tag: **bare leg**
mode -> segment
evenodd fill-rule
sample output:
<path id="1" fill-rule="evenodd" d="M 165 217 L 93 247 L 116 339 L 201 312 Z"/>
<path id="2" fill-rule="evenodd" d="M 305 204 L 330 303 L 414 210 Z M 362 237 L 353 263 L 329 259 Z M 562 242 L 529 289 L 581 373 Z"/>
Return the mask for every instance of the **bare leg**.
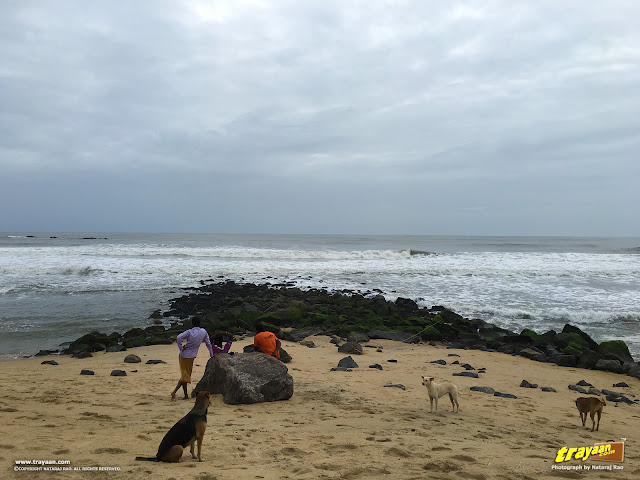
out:
<path id="1" fill-rule="evenodd" d="M 174 399 L 176 398 L 176 393 L 182 384 L 183 387 L 185 392 L 185 397 L 186 395 L 186 384 L 179 380 L 176 387 L 172 393 L 171 394 L 171 398 Z"/>
<path id="2" fill-rule="evenodd" d="M 188 400 L 189 398 L 188 394 L 187 393 L 187 383 L 182 383 L 182 384 L 184 395 L 183 399 Z"/>

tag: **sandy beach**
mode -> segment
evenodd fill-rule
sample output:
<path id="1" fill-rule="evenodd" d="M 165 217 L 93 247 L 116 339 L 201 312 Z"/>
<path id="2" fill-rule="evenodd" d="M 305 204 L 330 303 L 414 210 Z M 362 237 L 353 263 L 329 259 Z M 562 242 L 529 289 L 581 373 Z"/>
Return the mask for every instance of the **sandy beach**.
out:
<path id="1" fill-rule="evenodd" d="M 294 379 L 294 396 L 287 401 L 249 405 L 225 405 L 220 395 L 214 396 L 210 407 L 201 464 L 186 454 L 177 465 L 136 461 L 135 456 L 154 456 L 160 441 L 171 426 L 192 408 L 193 400 L 169 400 L 178 377 L 177 345 L 143 347 L 119 353 L 95 353 L 85 360 L 59 356 L 0 362 L 4 391 L 0 401 L 0 453 L 3 478 L 95 478 L 125 479 L 144 477 L 163 479 L 357 479 L 361 478 L 442 479 L 637 478 L 640 473 L 640 452 L 636 433 L 640 430 L 640 406 L 607 402 L 598 432 L 582 427 L 574 399 L 582 395 L 567 388 L 583 379 L 597 388 L 623 391 L 630 399 L 640 395 L 640 384 L 636 378 L 606 372 L 562 367 L 503 354 L 374 340 L 368 344 L 383 348 L 364 348 L 364 355 L 353 357 L 360 367 L 349 372 L 331 370 L 344 355 L 324 336 L 313 336 L 316 349 L 285 341 L 282 345 L 294 358 L 287 366 Z M 563 447 L 580 447 L 626 438 L 625 460 L 614 470 L 584 471 L 587 465 L 611 465 L 607 462 L 573 460 L 564 464 L 584 467 L 577 471 L 551 470 L 558 450 Z M 430 413 L 426 388 L 421 385 L 421 375 L 454 382 L 459 389 L 460 413 L 452 413 L 448 397 L 441 398 L 438 413 Z M 57 460 L 68 471 L 14 471 L 19 460 Z M 456 360 L 487 369 L 478 379 L 451 375 L 464 369 L 450 363 Z M 208 355 L 202 346 L 193 373 L 193 386 L 203 375 Z M 516 395 L 518 399 L 502 398 L 470 390 L 471 386 L 491 386 L 497 391 Z M 125 364 L 123 358 L 132 352 L 142 358 L 142 364 Z M 235 342 L 231 351 L 240 352 L 252 339 L 248 338 Z M 538 389 L 520 388 L 523 379 L 539 385 Z M 126 370 L 127 377 L 110 377 L 113 369 Z M 79 375 L 82 369 L 94 370 L 95 376 Z M 56 360 L 60 365 L 42 365 L 43 360 Z M 167 364 L 146 364 L 146 360 L 163 360 Z M 540 387 L 554 387 L 558 392 L 543 392 Z M 630 388 L 612 387 L 623 380 Z M 406 389 L 384 386 L 389 384 L 403 384 Z M 447 365 L 429 363 L 442 358 Z M 368 367 L 379 363 L 383 370 Z"/>

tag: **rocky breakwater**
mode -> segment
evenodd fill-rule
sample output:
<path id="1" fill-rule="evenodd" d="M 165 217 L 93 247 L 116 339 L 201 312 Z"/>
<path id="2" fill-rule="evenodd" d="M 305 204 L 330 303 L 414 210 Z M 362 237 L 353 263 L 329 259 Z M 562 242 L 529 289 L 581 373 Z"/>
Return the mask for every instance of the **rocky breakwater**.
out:
<path id="1" fill-rule="evenodd" d="M 477 318 L 469 319 L 441 306 L 419 307 L 412 299 L 400 298 L 390 302 L 376 291 L 362 293 L 348 290 L 333 292 L 319 289 L 303 290 L 286 284 L 270 285 L 259 285 L 229 281 L 219 282 L 209 281 L 185 295 L 171 300 L 169 309 L 160 315 L 165 318 L 178 318 L 167 328 L 161 325 L 133 329 L 123 334 L 113 333 L 109 335 L 94 332 L 75 340 L 63 353 L 75 354 L 174 342 L 178 334 L 190 326 L 188 318 L 197 315 L 202 318 L 202 326 L 211 333 L 222 329 L 237 335 L 252 334 L 254 325 L 261 322 L 263 329 L 275 332 L 282 340 L 298 342 L 312 335 L 321 334 L 356 339 L 361 344 L 373 339 L 388 339 L 413 343 L 426 342 L 438 342 L 450 347 L 495 351 L 513 355 L 521 355 L 535 361 L 548 362 L 563 366 L 612 371 L 640 378 L 640 365 L 634 361 L 624 341 L 617 340 L 598 343 L 576 326 L 566 324 L 561 332 L 550 331 L 539 334 L 527 328 L 518 333 Z"/>

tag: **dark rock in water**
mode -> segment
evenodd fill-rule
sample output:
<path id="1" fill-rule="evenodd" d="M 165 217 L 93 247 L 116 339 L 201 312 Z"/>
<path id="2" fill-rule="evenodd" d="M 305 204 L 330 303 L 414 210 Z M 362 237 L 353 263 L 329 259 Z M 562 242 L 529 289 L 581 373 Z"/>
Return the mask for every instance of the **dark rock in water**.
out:
<path id="1" fill-rule="evenodd" d="M 530 388 L 534 389 L 538 387 L 538 385 L 529 383 L 527 380 L 523 380 L 520 385 L 520 387 L 526 388 Z"/>
<path id="2" fill-rule="evenodd" d="M 80 359 L 92 357 L 92 355 L 90 352 L 82 351 L 72 355 L 72 358 L 76 358 Z"/>
<path id="3" fill-rule="evenodd" d="M 80 375 L 93 375 L 95 374 L 94 371 L 86 369 L 82 369 L 80 373 Z"/>
<path id="4" fill-rule="evenodd" d="M 384 387 L 388 387 L 397 388 L 404 390 L 407 388 L 404 385 L 400 384 L 387 384 L 389 385 L 384 385 Z"/>
<path id="5" fill-rule="evenodd" d="M 347 338 L 347 342 L 360 343 L 364 343 L 370 341 L 370 339 L 368 335 L 364 333 L 358 332 L 352 332 L 348 334 Z"/>
<path id="6" fill-rule="evenodd" d="M 446 365 L 446 361 L 444 360 L 434 360 L 436 361 L 432 361 L 429 363 L 444 365 Z"/>
<path id="7" fill-rule="evenodd" d="M 162 319 L 163 317 L 160 309 L 158 309 L 151 313 L 148 318 L 151 319 Z"/>
<path id="8" fill-rule="evenodd" d="M 618 382 L 620 383 L 613 384 L 613 387 L 629 387 L 629 385 L 627 383 L 623 382 Z"/>
<path id="9" fill-rule="evenodd" d="M 293 394 L 293 380 L 286 366 L 275 358 L 258 352 L 252 353 L 240 353 L 233 355 L 214 355 L 207 363 L 204 375 L 195 388 L 195 391 L 208 391 L 213 394 L 222 394 L 224 402 L 228 404 L 249 404 L 282 400 L 288 400 Z"/>
<path id="10" fill-rule="evenodd" d="M 34 355 L 37 357 L 42 356 L 46 356 L 55 354 L 59 353 L 59 350 L 40 350 L 39 352 Z"/>
<path id="11" fill-rule="evenodd" d="M 580 380 L 580 381 L 576 383 L 576 385 L 586 387 L 593 387 L 593 385 L 589 383 L 584 380 Z"/>
<path id="12" fill-rule="evenodd" d="M 121 370 L 113 370 L 110 375 L 111 376 L 127 376 L 127 374 L 125 371 Z"/>
<path id="13" fill-rule="evenodd" d="M 141 358 L 139 356 L 132 354 L 130 354 L 126 356 L 124 360 L 124 363 L 139 363 L 141 362 Z"/>
<path id="14" fill-rule="evenodd" d="M 409 299 L 400 297 L 398 297 L 395 302 L 395 303 L 399 308 L 404 309 L 412 310 L 416 310 L 419 308 L 417 304 L 414 300 Z"/>
<path id="15" fill-rule="evenodd" d="M 510 394 L 503 393 L 499 392 L 495 392 L 494 395 L 495 396 L 501 397 L 504 398 L 508 398 L 517 399 L 518 397 L 514 395 Z"/>
<path id="16" fill-rule="evenodd" d="M 597 362 L 594 368 L 597 370 L 601 370 L 616 373 L 621 373 L 622 367 L 621 363 L 617 360 L 609 360 L 601 359 L 597 361 Z"/>
<path id="17" fill-rule="evenodd" d="M 148 364 L 166 364 L 166 362 L 162 360 L 149 360 L 145 363 Z"/>
<path id="18" fill-rule="evenodd" d="M 587 392 L 588 391 L 579 386 L 573 384 L 568 386 L 569 389 L 572 390 L 576 391 L 580 393 L 586 394 Z"/>
<path id="19" fill-rule="evenodd" d="M 478 373 L 468 371 L 464 371 L 464 372 L 457 373 L 453 373 L 454 376 L 463 376 L 475 378 L 479 378 L 479 377 Z"/>
<path id="20" fill-rule="evenodd" d="M 551 387 L 543 387 L 540 389 L 544 392 L 557 392 L 556 389 L 555 389 Z"/>
<path id="21" fill-rule="evenodd" d="M 107 353 L 118 352 L 126 351 L 128 349 L 122 345 L 110 345 L 112 346 L 108 346 L 106 350 Z"/>
<path id="22" fill-rule="evenodd" d="M 377 364 L 372 364 L 374 365 L 370 365 L 369 368 L 380 369 L 378 370 L 383 370 L 383 367 L 381 365 Z"/>
<path id="23" fill-rule="evenodd" d="M 357 368 L 359 367 L 357 363 L 355 362 L 351 356 L 349 356 L 341 359 L 338 364 L 338 367 L 345 368 Z"/>
<path id="24" fill-rule="evenodd" d="M 351 354 L 361 355 L 363 353 L 363 349 L 361 345 L 357 343 L 352 342 L 348 342 L 338 347 L 338 352 L 342 353 Z"/>
<path id="25" fill-rule="evenodd" d="M 470 386 L 470 390 L 474 391 L 478 391 L 483 393 L 487 393 L 492 395 L 495 393 L 495 389 L 494 389 L 491 387 L 472 386 L 471 388 Z"/>
<path id="26" fill-rule="evenodd" d="M 46 360 L 40 363 L 42 364 L 55 365 L 59 365 L 58 362 L 57 362 L 53 360 Z"/>
<path id="27" fill-rule="evenodd" d="M 561 333 L 577 333 L 583 340 L 587 344 L 590 349 L 594 350 L 598 350 L 598 343 L 593 340 L 590 336 L 577 327 L 566 323 Z"/>

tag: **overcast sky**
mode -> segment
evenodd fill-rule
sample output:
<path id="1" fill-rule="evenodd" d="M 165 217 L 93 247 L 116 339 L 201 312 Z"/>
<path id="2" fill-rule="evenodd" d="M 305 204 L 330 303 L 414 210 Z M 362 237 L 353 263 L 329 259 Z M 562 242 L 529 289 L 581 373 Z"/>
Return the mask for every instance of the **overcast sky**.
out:
<path id="1" fill-rule="evenodd" d="M 0 5 L 0 231 L 340 233 L 640 236 L 640 1 L 616 1 L 312 1 L 87 1 L 1 0 Z"/>

